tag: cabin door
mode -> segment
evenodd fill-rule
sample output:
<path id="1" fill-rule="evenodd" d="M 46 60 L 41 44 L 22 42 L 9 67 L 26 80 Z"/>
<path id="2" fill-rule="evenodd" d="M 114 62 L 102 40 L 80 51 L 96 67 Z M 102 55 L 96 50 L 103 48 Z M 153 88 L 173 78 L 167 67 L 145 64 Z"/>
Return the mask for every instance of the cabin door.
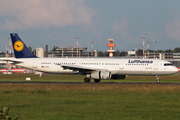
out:
<path id="1" fill-rule="evenodd" d="M 154 64 L 154 70 L 158 70 L 159 68 L 159 61 L 155 61 Z"/>
<path id="2" fill-rule="evenodd" d="M 119 64 L 119 69 L 124 69 L 124 64 L 125 63 L 121 62 Z"/>
<path id="3" fill-rule="evenodd" d="M 35 60 L 33 60 L 33 66 L 31 67 L 36 68 L 37 68 L 37 61 Z"/>

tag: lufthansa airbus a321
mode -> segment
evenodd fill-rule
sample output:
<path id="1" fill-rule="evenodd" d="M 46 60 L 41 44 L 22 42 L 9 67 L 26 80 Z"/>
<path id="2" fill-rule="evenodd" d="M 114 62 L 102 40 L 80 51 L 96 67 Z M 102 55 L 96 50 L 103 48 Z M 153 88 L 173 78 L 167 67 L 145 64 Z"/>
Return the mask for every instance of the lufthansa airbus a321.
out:
<path id="1" fill-rule="evenodd" d="M 90 78 L 94 79 L 95 82 L 100 82 L 100 80 L 113 79 L 125 79 L 126 75 L 133 75 L 152 76 L 156 76 L 157 78 L 156 82 L 159 83 L 159 76 L 164 75 L 168 75 L 175 74 L 179 70 L 169 62 L 165 60 L 153 59 L 128 59 L 106 58 L 39 58 L 36 56 L 32 54 L 32 53 L 21 39 L 16 33 L 11 33 L 13 34 L 10 34 L 12 40 L 12 44 L 14 49 L 15 58 L 14 59 L 10 58 L 5 59 L 5 61 L 10 61 L 19 66 L 30 69 L 47 73 L 66 74 L 75 74 L 86 75 L 85 79 L 84 77 L 84 82 L 90 82 Z"/>

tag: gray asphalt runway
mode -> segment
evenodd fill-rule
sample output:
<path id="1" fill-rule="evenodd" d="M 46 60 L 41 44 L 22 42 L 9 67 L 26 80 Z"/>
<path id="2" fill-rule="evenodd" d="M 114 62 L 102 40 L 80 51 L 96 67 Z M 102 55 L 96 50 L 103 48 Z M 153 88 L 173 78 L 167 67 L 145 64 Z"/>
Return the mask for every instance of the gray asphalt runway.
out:
<path id="1" fill-rule="evenodd" d="M 152 83 L 153 82 L 140 82 L 136 83 L 130 82 L 125 82 L 121 83 L 117 82 L 102 82 L 98 83 L 92 82 L 88 83 L 80 82 L 39 82 L 27 81 L 29 82 L 25 81 L 0 81 L 0 84 L 158 84 L 156 82 Z M 161 84 L 173 84 L 180 85 L 180 83 L 158 83 Z"/>

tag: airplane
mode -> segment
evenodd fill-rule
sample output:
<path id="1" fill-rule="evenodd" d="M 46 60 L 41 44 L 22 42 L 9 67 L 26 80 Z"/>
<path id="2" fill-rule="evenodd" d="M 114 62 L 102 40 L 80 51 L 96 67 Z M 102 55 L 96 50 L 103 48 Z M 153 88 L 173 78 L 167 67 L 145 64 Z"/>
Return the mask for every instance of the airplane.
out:
<path id="1" fill-rule="evenodd" d="M 108 58 L 39 58 L 32 53 L 21 39 L 17 33 L 10 33 L 10 34 L 12 41 L 12 45 L 14 50 L 15 58 L 7 58 L 4 60 L 12 62 L 16 65 L 26 68 L 46 73 L 67 74 L 73 74 L 86 75 L 85 79 L 84 77 L 84 82 L 89 83 L 90 79 L 94 79 L 94 82 L 100 82 L 101 80 L 112 79 L 125 79 L 127 74 L 128 75 L 149 76 L 156 76 L 157 80 L 156 79 L 156 83 L 160 83 L 159 76 L 164 75 L 169 75 L 174 74 L 178 72 L 178 69 L 169 62 L 165 60 L 153 59 L 130 59 Z"/>

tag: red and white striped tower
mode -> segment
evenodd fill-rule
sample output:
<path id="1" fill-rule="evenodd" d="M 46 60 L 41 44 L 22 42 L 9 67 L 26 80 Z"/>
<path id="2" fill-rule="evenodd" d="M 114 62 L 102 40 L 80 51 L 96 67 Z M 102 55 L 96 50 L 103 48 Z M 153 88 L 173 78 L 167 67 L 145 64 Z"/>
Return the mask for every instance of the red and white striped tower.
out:
<path id="1" fill-rule="evenodd" d="M 109 39 L 107 40 L 111 42 L 107 44 L 107 47 L 109 47 L 109 50 L 106 51 L 109 52 L 109 57 L 113 57 L 113 52 L 115 52 L 115 50 L 113 50 L 113 47 L 115 47 L 115 44 L 113 43 L 114 39 Z"/>
<path id="2" fill-rule="evenodd" d="M 137 58 L 137 45 L 135 45 L 135 58 Z"/>
<path id="3" fill-rule="evenodd" d="M 75 38 L 77 39 L 77 59 L 78 57 L 78 41 L 79 37 Z"/>
<path id="4" fill-rule="evenodd" d="M 93 59 L 93 41 L 91 41 L 91 56 Z"/>
<path id="5" fill-rule="evenodd" d="M 11 38 L 9 36 L 8 40 L 9 38 L 9 45 L 6 46 L 9 48 L 8 53 L 8 57 L 12 58 L 11 57 Z"/>
<path id="6" fill-rule="evenodd" d="M 9 36 L 8 40 L 9 38 L 9 45 L 7 45 L 7 48 L 9 48 L 9 50 L 7 50 L 7 55 L 10 59 L 11 57 L 11 38 Z M 7 60 L 6 63 L 7 66 L 8 64 L 8 68 L 6 68 L 8 72 L 11 68 L 11 62 L 10 64 Z"/>
<path id="7" fill-rule="evenodd" d="M 147 48 L 148 46 L 148 60 L 149 58 L 149 41 L 147 41 L 147 46 L 148 44 Z"/>

